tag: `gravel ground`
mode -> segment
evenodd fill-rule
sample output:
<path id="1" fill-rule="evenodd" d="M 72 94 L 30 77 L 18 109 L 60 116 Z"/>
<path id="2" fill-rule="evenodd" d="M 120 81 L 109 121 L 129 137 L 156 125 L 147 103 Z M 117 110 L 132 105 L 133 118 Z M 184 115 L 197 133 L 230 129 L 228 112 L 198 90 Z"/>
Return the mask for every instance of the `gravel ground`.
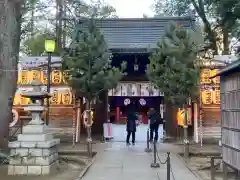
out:
<path id="1" fill-rule="evenodd" d="M 191 157 L 191 158 L 187 164 L 188 166 L 191 170 L 202 178 L 202 180 L 211 180 L 210 167 L 210 157 Z M 215 180 L 221 180 L 223 179 L 222 176 L 223 175 L 221 171 L 220 173 L 220 161 L 222 160 L 215 160 L 215 165 L 218 165 L 217 168 Z M 228 180 L 235 180 L 234 175 L 233 173 L 229 173 L 229 175 Z"/>
<path id="2" fill-rule="evenodd" d="M 9 180 L 76 180 L 79 176 L 81 172 L 85 167 L 85 166 L 92 160 L 85 157 L 69 156 L 65 156 L 61 158 L 60 159 L 59 168 L 56 173 L 53 174 L 48 176 L 11 176 L 7 175 L 7 165 L 0 165 L 0 171 L 1 177 L 0 179 Z"/>

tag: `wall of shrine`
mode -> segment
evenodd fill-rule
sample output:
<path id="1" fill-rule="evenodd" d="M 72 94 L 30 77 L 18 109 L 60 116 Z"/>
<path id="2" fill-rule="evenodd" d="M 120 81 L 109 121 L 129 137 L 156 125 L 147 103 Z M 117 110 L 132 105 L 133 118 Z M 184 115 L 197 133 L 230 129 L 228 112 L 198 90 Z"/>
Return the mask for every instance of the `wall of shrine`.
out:
<path id="1" fill-rule="evenodd" d="M 213 69 L 206 68 L 201 70 L 200 81 L 200 94 L 202 105 L 201 111 L 202 116 L 203 124 L 208 125 L 214 125 L 219 124 L 221 119 L 220 116 L 220 77 L 210 78 L 211 77 L 217 74 L 217 73 L 220 69 L 217 68 Z"/>

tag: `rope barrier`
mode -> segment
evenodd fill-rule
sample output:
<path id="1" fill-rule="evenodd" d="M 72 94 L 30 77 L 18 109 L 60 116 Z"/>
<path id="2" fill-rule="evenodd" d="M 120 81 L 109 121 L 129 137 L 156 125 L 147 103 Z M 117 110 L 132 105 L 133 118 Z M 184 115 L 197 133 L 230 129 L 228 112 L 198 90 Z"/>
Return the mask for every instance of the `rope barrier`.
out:
<path id="1" fill-rule="evenodd" d="M 171 166 L 170 156 L 170 152 L 167 152 L 167 157 L 165 161 L 162 161 L 157 150 L 156 140 L 155 142 L 154 140 L 153 145 L 153 151 L 154 149 L 153 153 L 154 157 L 153 159 L 153 163 L 151 163 L 151 168 L 159 168 L 161 163 L 162 165 L 166 164 L 167 166 L 167 180 L 171 180 L 171 174 L 173 179 L 174 180 L 175 180 L 175 176 L 173 172 L 173 170 Z M 149 128 L 147 131 L 147 146 L 145 150 L 145 152 L 150 152 L 149 149 L 151 150 L 151 148 L 149 148 Z M 160 177 L 158 173 L 157 172 L 157 176 L 159 180 L 160 180 Z M 158 158 L 159 164 L 157 161 Z"/>
<path id="2" fill-rule="evenodd" d="M 157 157 L 161 165 L 162 163 L 163 165 L 166 164 L 168 159 L 165 160 L 165 162 L 162 162 L 159 156 L 158 152 L 156 152 Z"/>
<path id="3" fill-rule="evenodd" d="M 162 164 L 164 164 L 162 165 L 167 164 L 167 180 L 168 180 L 172 179 L 170 177 L 170 172 L 172 174 L 173 180 L 175 180 L 175 177 L 173 172 L 172 167 L 170 163 L 170 152 L 167 153 L 167 157 L 165 161 L 166 162 L 162 162 L 159 156 L 158 151 L 156 153 L 159 161 L 161 165 Z"/>
<path id="4" fill-rule="evenodd" d="M 152 152 L 152 148 L 151 150 L 149 141 L 150 140 L 149 135 L 149 128 L 148 126 L 147 133 L 147 147 L 145 148 L 145 152 Z"/>

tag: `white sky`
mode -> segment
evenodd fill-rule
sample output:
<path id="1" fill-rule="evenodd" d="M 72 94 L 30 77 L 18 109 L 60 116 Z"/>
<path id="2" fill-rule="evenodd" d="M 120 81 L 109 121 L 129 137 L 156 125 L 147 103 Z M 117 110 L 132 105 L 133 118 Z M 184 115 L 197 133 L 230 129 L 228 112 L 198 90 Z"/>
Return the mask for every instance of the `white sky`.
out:
<path id="1" fill-rule="evenodd" d="M 153 12 L 151 7 L 154 3 L 154 0 L 104 0 L 104 2 L 108 4 L 113 6 L 116 10 L 118 16 L 124 18 L 135 18 L 133 17 L 139 18 L 143 17 L 143 13 L 144 14 L 148 16 L 153 16 Z"/>

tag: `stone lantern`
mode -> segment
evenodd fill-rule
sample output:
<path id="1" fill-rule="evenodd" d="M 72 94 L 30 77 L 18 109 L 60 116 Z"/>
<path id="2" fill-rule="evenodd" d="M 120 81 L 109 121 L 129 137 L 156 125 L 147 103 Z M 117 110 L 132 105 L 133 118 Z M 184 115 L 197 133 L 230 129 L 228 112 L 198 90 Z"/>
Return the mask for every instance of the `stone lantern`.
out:
<path id="1" fill-rule="evenodd" d="M 41 83 L 38 81 L 32 81 L 33 91 L 21 93 L 23 97 L 30 98 L 30 105 L 24 108 L 25 111 L 31 111 L 32 120 L 25 126 L 23 128 L 22 134 L 18 134 L 17 141 L 9 142 L 10 154 L 11 156 L 8 168 L 8 175 L 47 175 L 56 170 L 57 166 L 58 153 L 57 146 L 61 140 L 53 138 L 53 133 L 49 131 L 48 127 L 44 123 L 41 118 L 41 113 L 45 110 L 44 103 L 44 98 L 48 98 L 52 96 L 48 93 L 41 90 Z"/>

